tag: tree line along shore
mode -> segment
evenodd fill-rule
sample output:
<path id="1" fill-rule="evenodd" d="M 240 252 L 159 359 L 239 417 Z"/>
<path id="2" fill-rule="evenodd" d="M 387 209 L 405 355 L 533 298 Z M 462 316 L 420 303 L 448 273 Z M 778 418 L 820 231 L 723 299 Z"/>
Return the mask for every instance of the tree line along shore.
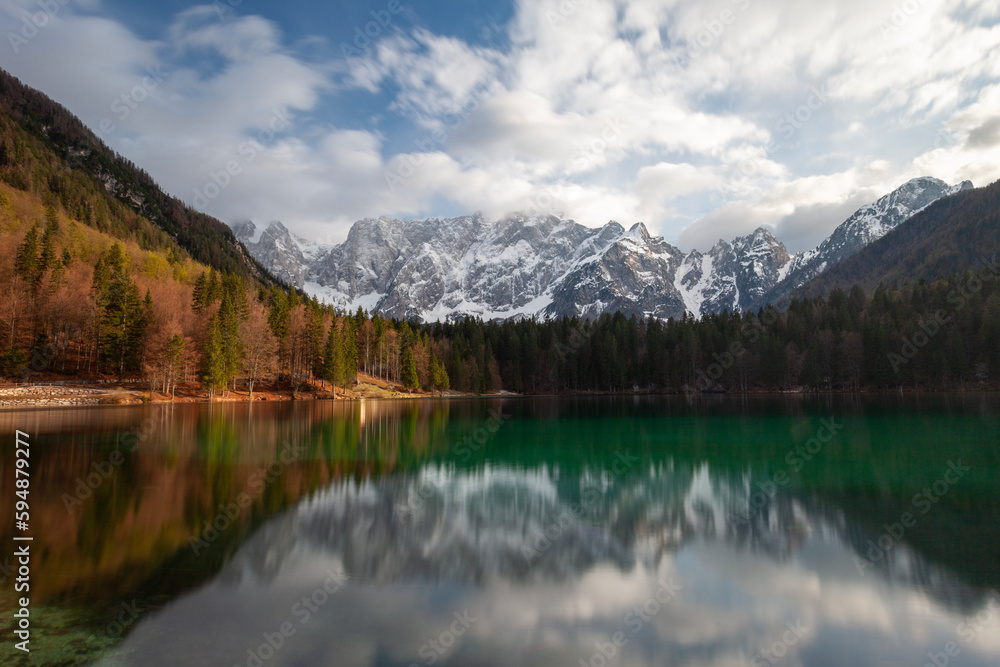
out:
<path id="1" fill-rule="evenodd" d="M 144 249 L 136 242 L 118 240 L 76 221 L 55 205 L 45 206 L 6 187 L 0 190 L 0 333 L 3 351 L 0 372 L 6 382 L 103 379 L 139 383 L 152 395 L 220 400 L 250 399 L 263 388 L 274 397 L 323 394 L 345 396 L 518 393 L 715 392 L 993 388 L 1000 377 L 1000 282 L 991 266 L 941 279 L 873 289 L 834 290 L 828 297 L 794 299 L 782 310 L 770 307 L 747 313 L 722 313 L 664 321 L 616 312 L 593 319 L 565 318 L 486 322 L 475 319 L 427 324 L 385 318 L 361 309 L 349 313 L 280 286 L 258 284 L 234 273 L 217 272 L 172 249 Z"/>

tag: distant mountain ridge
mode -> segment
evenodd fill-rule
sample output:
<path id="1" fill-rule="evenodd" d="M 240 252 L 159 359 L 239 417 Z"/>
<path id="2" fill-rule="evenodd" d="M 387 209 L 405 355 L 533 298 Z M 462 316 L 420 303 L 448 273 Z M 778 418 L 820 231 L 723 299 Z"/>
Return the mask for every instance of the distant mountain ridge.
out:
<path id="1" fill-rule="evenodd" d="M 973 189 L 973 185 L 969 180 L 953 186 L 947 186 L 942 180 L 924 177 L 911 180 L 901 187 L 873 203 L 858 210 L 814 250 L 797 256 L 789 273 L 753 305 L 760 306 L 778 301 L 814 279 L 826 270 L 838 264 L 884 236 L 935 202 L 962 191 Z"/>
<path id="2" fill-rule="evenodd" d="M 837 288 L 846 290 L 856 284 L 869 291 L 880 284 L 895 286 L 907 281 L 932 280 L 940 276 L 954 275 L 976 267 L 989 266 L 993 274 L 1000 271 L 1000 180 L 988 186 L 974 190 L 962 196 L 939 200 L 922 210 L 903 225 L 899 226 L 793 292 L 793 296 L 810 297 L 825 295 Z"/>
<path id="3" fill-rule="evenodd" d="M 801 287 L 828 268 L 848 258 L 939 199 L 972 188 L 970 181 L 951 186 L 940 180 L 926 177 L 912 180 L 891 193 L 856 212 L 815 249 L 794 255 L 765 227 L 729 242 L 720 240 L 709 252 L 685 252 L 650 234 L 642 222 L 627 229 L 613 221 L 597 229 L 552 216 L 511 215 L 493 222 L 480 215 L 411 221 L 384 218 L 360 220 L 353 225 L 344 244 L 321 246 L 293 234 L 278 221 L 262 229 L 249 221 L 233 225 L 235 235 L 261 263 L 279 277 L 321 299 L 350 311 L 360 307 L 394 317 L 428 322 L 472 316 L 487 319 L 558 316 L 590 318 L 617 311 L 641 317 L 679 318 L 687 312 L 695 316 L 718 312 L 751 310 L 778 300 Z"/>

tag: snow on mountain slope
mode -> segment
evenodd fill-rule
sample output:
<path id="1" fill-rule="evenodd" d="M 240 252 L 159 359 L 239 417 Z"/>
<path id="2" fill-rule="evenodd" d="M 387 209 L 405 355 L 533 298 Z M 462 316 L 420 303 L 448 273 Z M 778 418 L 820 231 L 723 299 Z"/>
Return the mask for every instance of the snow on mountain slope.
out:
<path id="1" fill-rule="evenodd" d="M 674 285 L 680 294 L 687 310 L 695 317 L 700 317 L 703 304 L 706 300 L 705 294 L 709 288 L 713 277 L 712 268 L 712 255 L 703 255 L 696 250 L 685 257 L 675 275 Z"/>
<path id="2" fill-rule="evenodd" d="M 251 221 L 234 225 L 235 234 L 259 261 L 281 278 L 344 310 L 376 310 L 390 317 L 431 321 L 477 317 L 489 320 L 524 317 L 573 316 L 588 318 L 618 311 L 639 317 L 680 318 L 686 311 L 695 316 L 724 311 L 745 311 L 776 300 L 886 233 L 940 197 L 971 187 L 971 183 L 950 186 L 936 179 L 920 177 L 854 214 L 817 248 L 794 256 L 764 227 L 730 242 L 721 240 L 707 253 L 685 252 L 650 234 L 641 222 L 627 230 L 613 220 L 598 230 L 552 216 L 511 215 L 499 221 L 488 221 L 480 215 L 411 221 L 382 218 L 355 222 L 344 244 L 326 247 L 295 236 L 278 221 L 260 231 Z"/>
<path id="3" fill-rule="evenodd" d="M 974 187 L 969 180 L 953 186 L 935 178 L 923 177 L 911 180 L 896 190 L 873 203 L 860 209 L 841 225 L 815 249 L 796 257 L 794 264 L 785 276 L 751 303 L 752 308 L 774 303 L 818 275 L 824 270 L 853 255 L 867 245 L 879 239 L 938 199 Z"/>
<path id="4" fill-rule="evenodd" d="M 238 240 L 242 241 L 252 255 L 273 273 L 278 278 L 289 284 L 301 287 L 310 261 L 304 249 L 316 244 L 291 234 L 280 222 L 273 222 L 265 228 L 258 228 L 251 220 L 233 224 L 232 229 Z"/>

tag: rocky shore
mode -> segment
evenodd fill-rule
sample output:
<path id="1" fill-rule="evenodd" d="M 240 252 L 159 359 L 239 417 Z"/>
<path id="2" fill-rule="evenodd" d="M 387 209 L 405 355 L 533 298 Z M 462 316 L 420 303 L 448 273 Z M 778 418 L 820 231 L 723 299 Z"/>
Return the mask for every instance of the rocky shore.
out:
<path id="1" fill-rule="evenodd" d="M 140 397 L 134 392 L 117 389 L 107 389 L 49 386 L 26 386 L 22 387 L 0 388 L 0 407 L 49 407 L 72 406 L 125 404 L 142 402 Z"/>

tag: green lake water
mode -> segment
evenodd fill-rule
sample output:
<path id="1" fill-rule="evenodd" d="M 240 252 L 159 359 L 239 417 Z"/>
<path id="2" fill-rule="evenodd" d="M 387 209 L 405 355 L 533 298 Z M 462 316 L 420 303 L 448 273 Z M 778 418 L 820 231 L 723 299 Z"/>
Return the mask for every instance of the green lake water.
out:
<path id="1" fill-rule="evenodd" d="M 997 666 L 1000 658 L 1000 395 L 917 396 L 532 398 L 119 407 L 1 412 L 4 441 L 0 466 L 0 665 L 40 665 L 271 667 L 386 666 L 880 665 Z M 19 595 L 14 590 L 14 430 L 29 433 L 31 445 L 31 655 L 15 651 L 12 622 Z"/>

